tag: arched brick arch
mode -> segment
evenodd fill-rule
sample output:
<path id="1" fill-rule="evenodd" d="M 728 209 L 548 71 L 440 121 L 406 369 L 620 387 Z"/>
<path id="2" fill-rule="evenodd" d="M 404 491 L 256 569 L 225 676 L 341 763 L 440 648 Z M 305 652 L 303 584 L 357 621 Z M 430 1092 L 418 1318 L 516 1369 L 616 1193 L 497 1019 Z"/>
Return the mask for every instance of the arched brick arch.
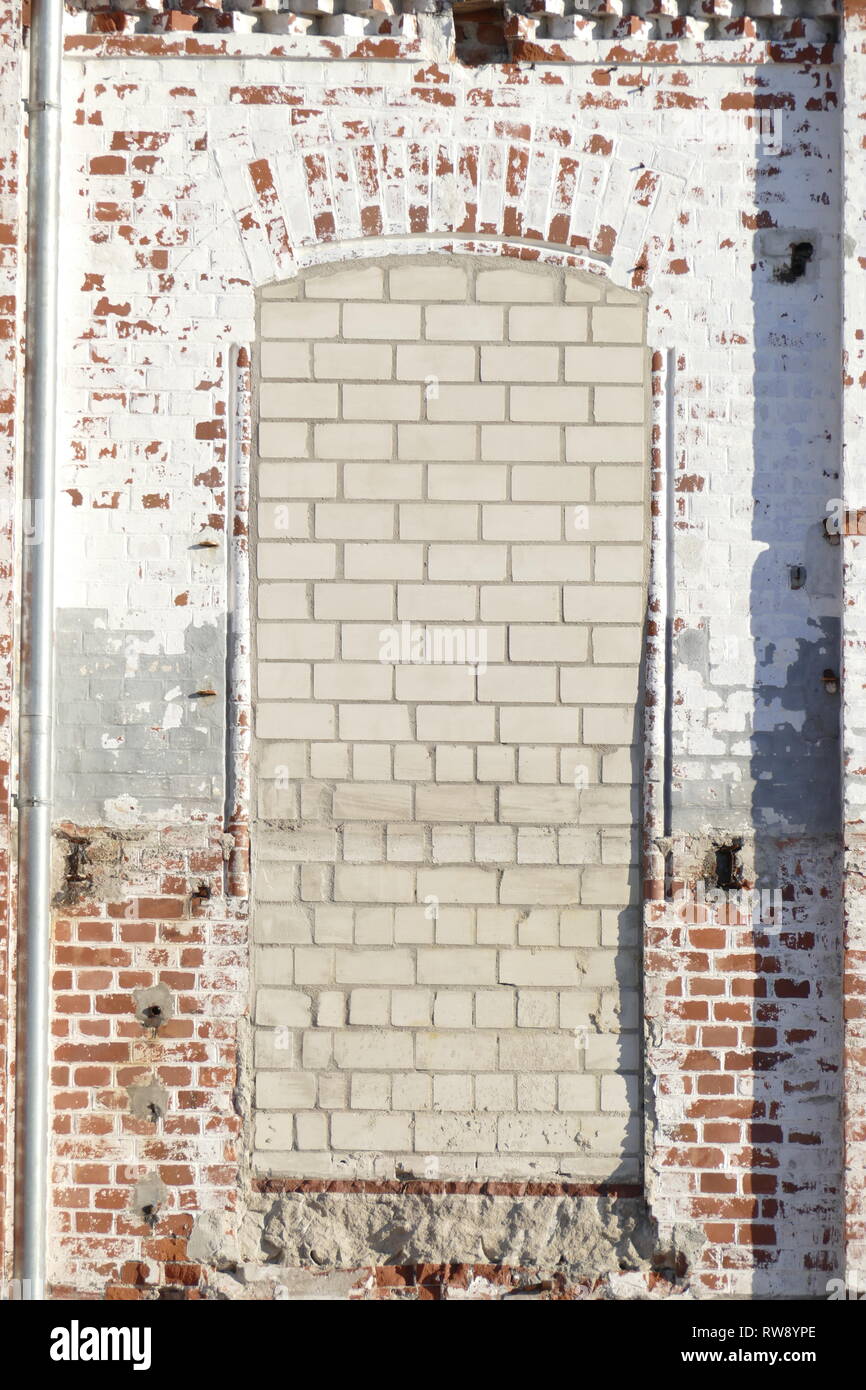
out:
<path id="1" fill-rule="evenodd" d="M 271 132 L 250 127 L 241 158 L 231 150 L 218 154 L 218 163 L 254 284 L 290 276 L 298 266 L 369 254 L 371 241 L 378 243 L 375 254 L 398 250 L 408 253 L 432 248 L 538 257 L 549 251 L 573 258 L 566 263 L 607 275 L 618 285 L 638 289 L 651 287 L 666 248 L 685 188 L 690 159 L 673 155 L 648 166 L 645 148 L 630 164 L 628 142 L 615 143 L 597 130 L 581 132 L 578 144 L 570 132 L 550 125 L 533 135 L 518 119 L 498 131 L 498 141 L 410 138 L 401 125 L 393 139 L 374 143 L 361 128 L 349 139 L 321 148 L 300 142 L 288 152 L 275 147 Z M 272 89 L 239 89 L 239 100 L 267 101 Z"/>

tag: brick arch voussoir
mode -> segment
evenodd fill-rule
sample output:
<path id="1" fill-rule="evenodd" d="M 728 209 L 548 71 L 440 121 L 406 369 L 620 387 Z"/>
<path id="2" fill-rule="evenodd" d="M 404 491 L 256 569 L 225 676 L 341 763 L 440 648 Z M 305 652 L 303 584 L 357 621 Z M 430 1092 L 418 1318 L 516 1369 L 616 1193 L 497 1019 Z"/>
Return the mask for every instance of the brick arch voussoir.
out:
<path id="1" fill-rule="evenodd" d="M 516 138 L 505 144 L 399 140 L 375 143 L 358 140 L 305 150 L 252 149 L 254 157 L 221 171 L 253 285 L 289 278 L 300 267 L 358 256 L 425 249 L 490 251 L 529 259 L 570 258 L 622 288 L 650 290 L 662 264 L 686 185 L 686 177 L 642 164 L 632 166 L 616 153 L 615 141 L 588 141 L 588 151 L 572 155 L 553 145 Z"/>

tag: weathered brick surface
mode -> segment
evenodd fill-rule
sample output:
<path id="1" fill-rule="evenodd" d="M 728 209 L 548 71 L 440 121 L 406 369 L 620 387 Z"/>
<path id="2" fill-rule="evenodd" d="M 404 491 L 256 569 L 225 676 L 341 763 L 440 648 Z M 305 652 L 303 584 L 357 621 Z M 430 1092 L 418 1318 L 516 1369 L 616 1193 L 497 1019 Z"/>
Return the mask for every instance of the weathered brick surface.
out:
<path id="1" fill-rule="evenodd" d="M 378 623 L 399 565 L 410 619 L 427 599 L 416 557 L 424 547 L 469 547 L 466 508 L 485 508 L 488 534 L 437 621 L 467 622 L 467 591 L 480 587 L 483 622 L 546 630 L 552 618 L 536 609 L 511 617 L 521 579 L 484 571 L 497 546 L 534 549 L 544 538 L 508 536 L 508 505 L 526 508 L 527 529 L 554 503 L 636 506 L 629 477 L 638 424 L 625 421 L 628 305 L 616 291 L 646 295 L 648 347 L 676 352 L 673 881 L 694 884 L 711 845 L 742 834 L 758 880 L 785 894 L 781 934 L 730 923 L 680 923 L 671 904 L 648 909 L 645 982 L 651 1109 L 646 1184 L 665 1242 L 676 1225 L 707 1236 L 692 1268 L 713 1293 L 816 1293 L 845 1260 L 838 1080 L 842 1057 L 838 787 L 834 701 L 821 676 L 838 665 L 839 557 L 820 524 L 840 485 L 836 347 L 840 294 L 839 56 L 821 32 L 684 16 L 677 35 L 643 13 L 588 36 L 575 15 L 514 26 L 512 65 L 478 71 L 448 63 L 441 33 L 401 14 L 397 33 L 287 21 L 285 35 L 220 30 L 221 10 L 170 21 L 155 5 L 156 25 L 95 14 L 70 37 L 66 68 L 63 511 L 58 535 L 62 650 L 58 811 L 95 843 L 94 899 L 57 905 L 54 1277 L 60 1289 L 121 1294 L 201 1279 L 184 1245 L 196 1213 L 245 1201 L 234 1095 L 247 1001 L 244 899 L 223 896 L 223 699 L 227 472 L 243 418 L 230 348 L 256 340 L 256 291 L 323 264 L 350 263 L 359 323 L 385 257 L 403 258 L 380 329 L 359 363 L 329 333 L 349 296 L 264 297 L 284 327 L 272 357 L 274 375 L 316 387 L 296 394 L 322 436 L 316 468 L 295 446 L 309 429 L 299 415 L 263 421 L 258 484 L 263 501 L 289 503 L 288 572 L 259 577 L 262 626 L 292 628 L 298 655 L 264 657 L 272 666 L 328 664 L 327 625 L 342 623 L 343 583 Z M 845 536 L 849 863 L 847 922 L 848 1267 L 862 1267 L 862 913 L 859 905 L 858 538 Z M 390 993 L 392 1038 L 417 1032 L 458 1100 L 441 1040 L 466 1030 L 426 1028 L 420 993 L 462 994 L 459 982 L 404 979 L 409 951 L 436 974 L 459 949 L 490 1028 L 502 1027 L 484 952 L 517 950 L 499 940 L 447 943 L 429 962 L 419 941 L 387 953 L 392 979 L 345 981 L 358 1003 L 357 1039 L 376 1035 L 380 992 Z M 353 781 L 287 759 L 292 785 L 340 780 L 344 817 L 387 813 L 396 855 L 412 852 L 405 789 L 442 790 L 402 738 L 387 782 L 365 751 Z M 486 792 L 525 785 L 508 761 L 515 741 L 484 739 L 484 701 L 458 741 L 478 746 L 472 783 L 446 755 L 447 781 L 471 794 L 475 843 L 502 853 Z M 607 302 L 518 300 L 510 271 L 520 258 L 602 277 Z M 331 745 L 327 711 L 344 693 L 303 696 L 296 671 L 276 670 L 263 704 L 298 704 L 292 740 Z M 614 669 L 635 659 L 612 600 L 629 573 L 618 565 L 597 578 L 592 641 Z M 449 312 L 449 282 L 429 275 L 452 251 L 491 259 L 473 316 Z M 362 1108 L 343 1110 L 346 1145 L 405 1146 L 373 1085 Z M 441 350 L 441 417 L 414 420 L 419 316 Z M 852 282 L 845 299 L 850 379 L 845 428 L 860 428 L 859 307 Z M 153 1037 L 135 1018 L 133 991 L 164 981 L 178 1011 Z M 169 1094 L 163 1127 L 132 1117 L 126 1086 L 153 1075 Z M 275 982 L 305 1028 L 311 988 L 327 1014 L 345 982 Z M 157 1170 L 167 1190 L 153 1233 L 130 1212 L 134 1183 Z M 567 457 L 554 452 L 540 392 L 568 391 Z M 394 707 L 377 727 L 374 671 L 353 745 L 394 739 Z M 858 149 L 859 29 L 850 20 L 850 145 Z M 511 810 L 537 854 L 550 820 L 523 798 Z M 388 862 L 387 902 L 407 907 L 412 860 Z M 338 909 L 357 904 L 367 865 L 343 861 Z M 476 866 L 448 861 L 456 908 L 480 885 Z M 506 313 L 525 347 L 521 378 L 499 352 Z M 803 279 L 781 279 L 792 239 L 814 245 Z M 386 348 L 390 370 L 387 409 L 364 404 Z M 443 1287 L 442 1271 L 381 1276 L 381 1286 Z M 661 897 L 664 858 L 650 837 L 645 894 Z M 856 164 L 849 171 L 847 233 L 861 242 Z M 299 583 L 334 588 L 316 614 L 296 600 Z M 579 583 L 565 597 L 566 624 L 589 624 Z M 510 904 L 521 906 L 537 864 L 516 864 Z M 449 509 L 447 542 L 425 533 L 431 503 Z M 383 535 L 383 505 L 405 507 L 406 534 Z M 650 708 L 649 792 L 659 786 L 658 742 Z M 656 415 L 655 485 L 661 497 L 664 417 Z M 382 431 L 405 438 L 404 453 L 382 463 Z M 580 418 L 585 385 L 594 385 L 592 440 Z M 319 822 L 310 793 L 298 809 L 303 835 Z M 454 833 L 450 810 L 433 799 L 428 819 Z M 311 505 L 321 507 L 322 533 L 302 532 Z M 847 499 L 858 506 L 856 460 L 848 460 Z M 434 746 L 454 737 L 434 720 L 424 738 Z M 806 587 L 789 589 L 788 566 L 806 566 Z M 581 330 L 593 315 L 592 376 Z M 310 864 L 297 855 L 297 877 L 316 890 Z M 418 1108 L 441 1132 L 450 1111 Z M 591 1038 L 606 1075 L 606 1029 Z M 369 561 L 374 546 L 390 546 L 384 571 Z M 562 354 L 562 379 L 550 382 L 551 349 Z M 337 384 L 358 386 L 333 414 Z M 519 701 L 519 721 L 528 729 L 535 701 Z M 484 340 L 470 377 L 464 350 Z M 330 574 L 339 549 L 351 573 Z M 500 1080 L 478 1065 L 476 1085 Z M 249 1116 L 245 1080 L 236 1103 Z"/>

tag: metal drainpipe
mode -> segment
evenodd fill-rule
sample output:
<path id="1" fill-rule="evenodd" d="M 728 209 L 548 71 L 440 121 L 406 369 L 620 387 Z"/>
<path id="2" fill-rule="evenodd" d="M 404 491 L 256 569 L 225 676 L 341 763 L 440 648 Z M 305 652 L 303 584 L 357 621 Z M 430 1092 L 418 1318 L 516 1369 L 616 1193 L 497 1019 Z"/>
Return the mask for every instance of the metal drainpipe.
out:
<path id="1" fill-rule="evenodd" d="M 63 0 L 34 0 L 30 36 L 30 76 L 27 198 L 26 319 L 23 488 L 26 527 L 23 548 L 19 721 L 17 984 L 15 1241 L 14 1266 L 23 1299 L 42 1299 L 45 1293 L 48 1144 L 50 885 L 53 742 L 54 633 L 53 560 L 57 395 L 60 106 Z"/>

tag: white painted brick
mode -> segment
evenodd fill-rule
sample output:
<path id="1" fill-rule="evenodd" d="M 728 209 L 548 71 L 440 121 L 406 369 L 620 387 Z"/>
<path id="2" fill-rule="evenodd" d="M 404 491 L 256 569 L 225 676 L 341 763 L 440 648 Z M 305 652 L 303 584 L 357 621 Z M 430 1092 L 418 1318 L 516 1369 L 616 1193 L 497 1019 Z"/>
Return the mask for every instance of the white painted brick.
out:
<path id="1" fill-rule="evenodd" d="M 336 732 L 335 713 L 331 707 L 319 703 L 303 704 L 295 702 L 290 705 L 261 702 L 256 710 L 256 730 L 258 737 L 268 739 L 274 738 L 325 739 L 334 737 Z"/>
<path id="2" fill-rule="evenodd" d="M 258 664 L 257 673 L 257 691 L 259 698 L 264 700 L 285 699 L 309 699 L 312 693 L 309 666 L 297 663 L 263 663 Z"/>
<path id="3" fill-rule="evenodd" d="M 643 618 L 645 599 L 643 589 L 637 585 L 605 585 L 596 584 L 564 588 L 564 615 L 567 622 L 590 622 L 635 623 Z"/>
<path id="4" fill-rule="evenodd" d="M 282 498 L 320 498 L 335 497 L 337 488 L 336 468 L 332 463 L 312 462 L 263 465 L 260 470 L 260 489 L 263 496 Z"/>
<path id="5" fill-rule="evenodd" d="M 418 981 L 423 984 L 444 985 L 495 984 L 497 976 L 497 954 L 495 950 L 481 950 L 469 948 L 457 949 L 436 947 L 431 949 L 419 948 L 418 953 Z"/>
<path id="6" fill-rule="evenodd" d="M 582 720 L 585 741 L 588 745 L 597 744 L 606 745 L 629 744 L 637 739 L 637 730 L 634 710 L 626 708 L 596 708 L 588 707 L 583 710 Z"/>
<path id="7" fill-rule="evenodd" d="M 476 431 L 472 425 L 462 424 L 398 425 L 398 451 L 400 459 L 417 459 L 438 462 L 456 460 L 473 460 L 476 454 Z"/>
<path id="8" fill-rule="evenodd" d="M 543 346 L 508 345 L 504 346 L 482 346 L 481 351 L 481 380 L 487 382 L 556 382 L 559 376 L 560 348 Z"/>
<path id="9" fill-rule="evenodd" d="M 428 494 L 431 499 L 468 499 L 480 501 L 504 499 L 507 492 L 507 472 L 504 466 L 496 464 L 474 464 L 470 465 L 444 463 L 440 464 L 430 463 L 427 470 L 428 484 Z"/>
<path id="10" fill-rule="evenodd" d="M 575 275 L 566 273 L 564 287 L 564 298 L 566 303 L 596 303 L 610 295 L 610 289 L 600 277 L 579 277 Z"/>
<path id="11" fill-rule="evenodd" d="M 566 668 L 561 673 L 561 698 L 568 703 L 619 704 L 636 702 L 639 676 L 637 665 L 625 666 Z"/>
<path id="12" fill-rule="evenodd" d="M 559 545 L 513 545 L 512 550 L 512 577 L 517 581 L 551 581 L 576 582 L 590 578 L 590 550 L 588 546 L 563 544 Z"/>
<path id="13" fill-rule="evenodd" d="M 321 275 L 312 275 L 307 278 L 305 284 L 306 297 L 313 300 L 326 299 L 330 300 L 355 299 L 379 299 L 383 296 L 384 278 L 383 270 L 376 266 L 353 266 Z"/>
<path id="14" fill-rule="evenodd" d="M 455 576 L 474 581 L 479 581 L 506 578 L 507 556 L 506 547 L 498 545 L 462 544 L 454 545 L 430 544 L 428 554 L 428 573 L 431 581 L 446 580 Z"/>
<path id="15" fill-rule="evenodd" d="M 426 265 L 413 261 L 389 272 L 389 282 L 391 298 L 397 300 L 463 300 L 466 295 L 467 285 L 465 272 L 457 266 Z"/>
<path id="16" fill-rule="evenodd" d="M 613 463 L 638 463 L 645 457 L 647 450 L 646 434 L 642 427 L 630 425 L 606 425 L 584 426 L 576 425 L 566 427 L 566 459 L 570 462 Z"/>
<path id="17" fill-rule="evenodd" d="M 493 1153 L 497 1145 L 496 1121 L 492 1118 L 468 1115 L 452 1116 L 437 1114 L 426 1114 L 417 1116 L 415 1138 L 419 1151 L 432 1153 L 443 1152 L 460 1154 L 469 1153 Z"/>
<path id="18" fill-rule="evenodd" d="M 472 505 L 422 503 L 424 504 L 402 504 L 399 509 L 399 527 L 401 540 L 475 540 L 478 535 L 478 508 Z"/>
<path id="19" fill-rule="evenodd" d="M 396 580 L 419 580 L 423 575 L 423 553 L 421 545 L 404 543 L 346 544 L 344 551 L 344 564 L 346 579 L 373 580 L 379 579 Z"/>
<path id="20" fill-rule="evenodd" d="M 340 704 L 339 709 L 339 729 L 341 739 L 393 742 L 412 738 L 407 710 L 390 704 L 370 704 Z"/>
<path id="21" fill-rule="evenodd" d="M 437 702 L 471 701 L 475 693 L 475 672 L 469 667 L 420 665 L 397 667 L 396 672 L 396 698 L 401 701 L 412 702 L 420 701 Z"/>
<path id="22" fill-rule="evenodd" d="M 536 584 L 531 585 L 516 584 L 512 585 L 483 586 L 480 591 L 481 618 L 485 621 L 520 621 L 557 622 L 560 616 L 561 592 L 556 586 Z"/>
<path id="23" fill-rule="evenodd" d="M 263 417 L 274 419 L 310 419 L 314 420 L 335 419 L 338 414 L 338 386 L 328 383 L 304 382 L 300 383 L 278 382 L 269 382 L 262 385 L 260 393 L 260 406 Z"/>
<path id="24" fill-rule="evenodd" d="M 391 995 L 391 1021 L 394 1026 L 421 1028 L 429 1027 L 432 1015 L 432 997 L 429 991 L 412 989 L 395 989 Z"/>
<path id="25" fill-rule="evenodd" d="M 308 455 L 307 436 L 307 427 L 300 423 L 282 423 L 264 422 L 259 426 L 258 437 L 259 454 L 264 458 L 304 458 Z"/>
<path id="26" fill-rule="evenodd" d="M 610 467 L 596 467 L 594 474 L 595 501 L 602 502 L 625 503 L 641 501 L 644 495 L 646 480 L 642 471 L 635 467 Z"/>
<path id="27" fill-rule="evenodd" d="M 588 629 L 569 626 L 525 625 L 514 624 L 509 629 L 509 656 L 512 661 L 523 662 L 584 662 L 588 653 Z"/>
<path id="28" fill-rule="evenodd" d="M 476 352 L 474 347 L 463 345 L 438 346 L 433 344 L 406 345 L 402 344 L 397 347 L 397 378 L 401 380 L 418 381 L 474 381 Z"/>
<path id="29" fill-rule="evenodd" d="M 500 709 L 500 737 L 504 743 L 533 743 L 572 744 L 580 741 L 580 711 L 554 707 L 528 707 L 510 706 Z"/>
<path id="30" fill-rule="evenodd" d="M 596 306 L 592 311 L 592 337 L 594 343 L 638 343 L 642 340 L 644 316 L 641 306 L 627 307 Z"/>
<path id="31" fill-rule="evenodd" d="M 492 821 L 495 817 L 494 789 L 490 787 L 440 784 L 419 786 L 416 792 L 416 816 L 420 820 L 457 822 L 482 821 Z"/>
<path id="32" fill-rule="evenodd" d="M 595 344 L 590 346 L 567 347 L 564 354 L 565 380 L 592 383 L 608 383 L 612 382 L 631 383 L 643 381 L 646 370 L 646 350 L 639 347 L 603 347 Z"/>
<path id="33" fill-rule="evenodd" d="M 593 393 L 593 411 L 596 422 L 601 423 L 613 422 L 625 424 L 642 422 L 645 412 L 645 393 L 643 387 L 625 386 L 596 386 Z"/>
<path id="34" fill-rule="evenodd" d="M 360 385 L 346 384 L 342 389 L 343 415 L 344 420 L 399 421 L 415 420 L 419 418 L 421 406 L 421 390 L 420 386 L 390 384 Z"/>
<path id="35" fill-rule="evenodd" d="M 496 901 L 497 884 L 495 874 L 479 868 L 450 868 L 444 869 L 439 868 L 418 870 L 417 887 L 418 898 L 424 902 L 430 895 L 443 903 L 491 903 Z"/>
<path id="36" fill-rule="evenodd" d="M 355 1150 L 375 1152 L 402 1151 L 411 1149 L 411 1117 L 407 1115 L 383 1115 L 353 1112 L 335 1112 L 332 1117 L 332 1142 L 335 1149 Z"/>
<path id="37" fill-rule="evenodd" d="M 290 339 L 332 338 L 338 336 L 340 308 L 335 304 L 299 302 L 289 303 L 266 303 L 262 305 L 261 320 L 261 330 L 264 338 Z"/>
<path id="38" fill-rule="evenodd" d="M 394 591 L 391 585 L 383 584 L 332 583 L 334 584 L 316 584 L 314 594 L 314 611 L 316 619 L 368 619 L 379 618 L 387 621 L 394 617 Z"/>
<path id="39" fill-rule="evenodd" d="M 314 373 L 317 378 L 332 378 L 338 380 L 388 380 L 392 375 L 392 350 L 390 345 L 329 343 L 315 343 L 313 353 Z M 295 373 L 286 372 L 279 374 L 289 376 Z"/>
<path id="40" fill-rule="evenodd" d="M 335 574 L 336 562 L 336 552 L 333 544 L 312 542 L 286 542 L 278 543 L 263 542 L 258 547 L 258 572 L 263 579 L 319 579 L 330 578 Z"/>
<path id="41" fill-rule="evenodd" d="M 260 657 L 286 661 L 331 659 L 335 653 L 336 631 L 334 625 L 308 622 L 295 623 L 277 623 L 260 625 L 258 633 L 258 652 Z"/>
<path id="42" fill-rule="evenodd" d="M 325 459 L 390 459 L 392 451 L 392 428 L 387 424 L 354 422 L 350 423 L 324 424 L 315 426 L 315 447 L 317 455 Z"/>
<path id="43" fill-rule="evenodd" d="M 306 502 L 287 503 L 261 502 L 258 507 L 257 520 L 259 537 L 265 539 L 279 539 L 286 538 L 307 539 L 311 537 L 310 509 Z"/>
<path id="44" fill-rule="evenodd" d="M 262 376 L 266 379 L 271 378 L 281 378 L 286 379 L 305 378 L 310 377 L 309 349 L 306 343 L 284 342 L 262 342 L 260 349 L 260 359 Z"/>
<path id="45" fill-rule="evenodd" d="M 589 391 L 583 387 L 557 386 L 526 386 L 512 385 L 509 392 L 509 416 L 512 421 L 528 421 L 570 423 L 589 419 Z"/>
<path id="46" fill-rule="evenodd" d="M 335 872 L 335 897 L 337 901 L 376 902 L 384 903 L 413 901 L 414 896 L 414 876 L 410 870 L 384 865 L 367 867 L 346 865 L 338 865 Z"/>
<path id="47" fill-rule="evenodd" d="M 481 455 L 483 460 L 525 462 L 531 461 L 550 462 L 558 460 L 560 455 L 560 431 L 555 425 L 502 424 L 488 424 L 481 427 Z"/>
<path id="48" fill-rule="evenodd" d="M 352 700 L 357 701 L 370 700 L 376 702 L 391 698 L 393 679 L 391 669 L 378 663 L 344 662 L 331 664 L 317 664 L 314 669 L 314 698 L 326 701 Z"/>
<path id="49" fill-rule="evenodd" d="M 512 786 L 500 788 L 500 818 L 504 821 L 509 821 L 520 824 L 533 823 L 540 824 L 567 823 L 577 820 L 579 805 L 577 791 L 572 787 L 547 786 L 543 787 Z"/>
<path id="50" fill-rule="evenodd" d="M 600 584 L 613 582 L 632 583 L 643 578 L 646 566 L 646 557 L 642 547 L 635 545 L 607 545 L 594 547 L 593 554 L 594 579 Z"/>
<path id="51" fill-rule="evenodd" d="M 497 1041 L 494 1036 L 471 1032 L 461 1033 L 443 1033 L 420 1031 L 416 1036 L 416 1066 L 434 1072 L 490 1072 L 496 1070 Z"/>
<path id="52" fill-rule="evenodd" d="M 539 703 L 554 703 L 557 695 L 557 671 L 551 667 L 525 666 L 509 663 L 501 666 L 490 666 L 478 675 L 478 699 L 482 702 L 522 701 L 528 704 Z"/>
<path id="53" fill-rule="evenodd" d="M 428 340 L 462 342 L 468 341 L 487 342 L 500 342 L 504 331 L 504 310 L 497 308 L 464 304 L 430 306 L 425 311 L 425 335 Z"/>
<path id="54" fill-rule="evenodd" d="M 436 584 L 427 582 L 419 585 L 399 584 L 397 590 L 397 615 L 400 620 L 452 621 L 456 622 L 469 621 L 475 617 L 477 605 L 477 591 L 473 586 L 457 584 Z"/>
<path id="55" fill-rule="evenodd" d="M 393 948 L 386 950 L 336 950 L 336 977 L 338 983 L 346 985 L 369 984 L 376 985 L 413 984 L 415 977 L 415 963 L 413 953 L 408 950 Z M 348 871 L 357 874 L 363 871 L 356 869 Z M 397 873 L 405 872 L 397 869 Z"/>
<path id="56" fill-rule="evenodd" d="M 263 987 L 258 990 L 256 1001 L 256 1023 L 264 1025 L 290 1027 L 307 1027 L 311 1019 L 311 998 L 303 992 Z"/>
<path id="57" fill-rule="evenodd" d="M 346 338 L 394 341 L 399 340 L 412 340 L 418 338 L 420 329 L 421 310 L 413 305 L 387 304 L 366 305 L 345 303 L 342 313 L 342 331 Z"/>
<path id="58" fill-rule="evenodd" d="M 396 501 L 405 498 L 421 498 L 423 490 L 423 470 L 420 464 L 376 463 L 346 463 L 343 469 L 344 492 L 346 497 L 366 500 L 374 498 L 385 498 Z"/>
<path id="59" fill-rule="evenodd" d="M 505 419 L 505 387 L 497 385 L 458 385 L 442 384 L 436 393 L 427 400 L 427 413 L 429 421 L 497 421 Z"/>
<path id="60" fill-rule="evenodd" d="M 507 304 L 524 302 L 532 304 L 552 302 L 555 297 L 555 283 L 548 275 L 540 275 L 529 270 L 513 268 L 480 270 L 477 279 L 476 293 L 479 303 L 490 302 Z"/>
<path id="61" fill-rule="evenodd" d="M 588 314 L 585 309 L 567 306 L 519 307 L 508 310 L 508 330 L 511 341 L 582 343 L 587 340 L 588 324 Z"/>
<path id="62" fill-rule="evenodd" d="M 532 505 L 517 505 L 513 502 L 502 505 L 485 505 L 482 509 L 482 533 L 485 540 L 558 540 L 562 538 L 562 509 L 554 506 Z"/>
<path id="63" fill-rule="evenodd" d="M 491 742 L 495 737 L 495 710 L 469 705 L 455 706 L 420 705 L 417 710 L 417 737 L 424 741 L 446 740 L 455 738 L 473 742 Z"/>
<path id="64" fill-rule="evenodd" d="M 291 619 L 291 617 L 307 617 L 307 591 L 306 584 L 259 584 L 259 619 Z"/>
<path id="65" fill-rule="evenodd" d="M 390 539 L 394 533 L 394 506 L 388 503 L 366 503 L 360 502 L 342 503 L 319 503 L 315 510 L 315 531 L 317 539 Z"/>
<path id="66" fill-rule="evenodd" d="M 643 633 L 641 628 L 637 625 L 628 627 L 611 626 L 593 629 L 592 648 L 594 661 L 600 663 L 637 663 L 640 659 L 643 643 Z"/>

